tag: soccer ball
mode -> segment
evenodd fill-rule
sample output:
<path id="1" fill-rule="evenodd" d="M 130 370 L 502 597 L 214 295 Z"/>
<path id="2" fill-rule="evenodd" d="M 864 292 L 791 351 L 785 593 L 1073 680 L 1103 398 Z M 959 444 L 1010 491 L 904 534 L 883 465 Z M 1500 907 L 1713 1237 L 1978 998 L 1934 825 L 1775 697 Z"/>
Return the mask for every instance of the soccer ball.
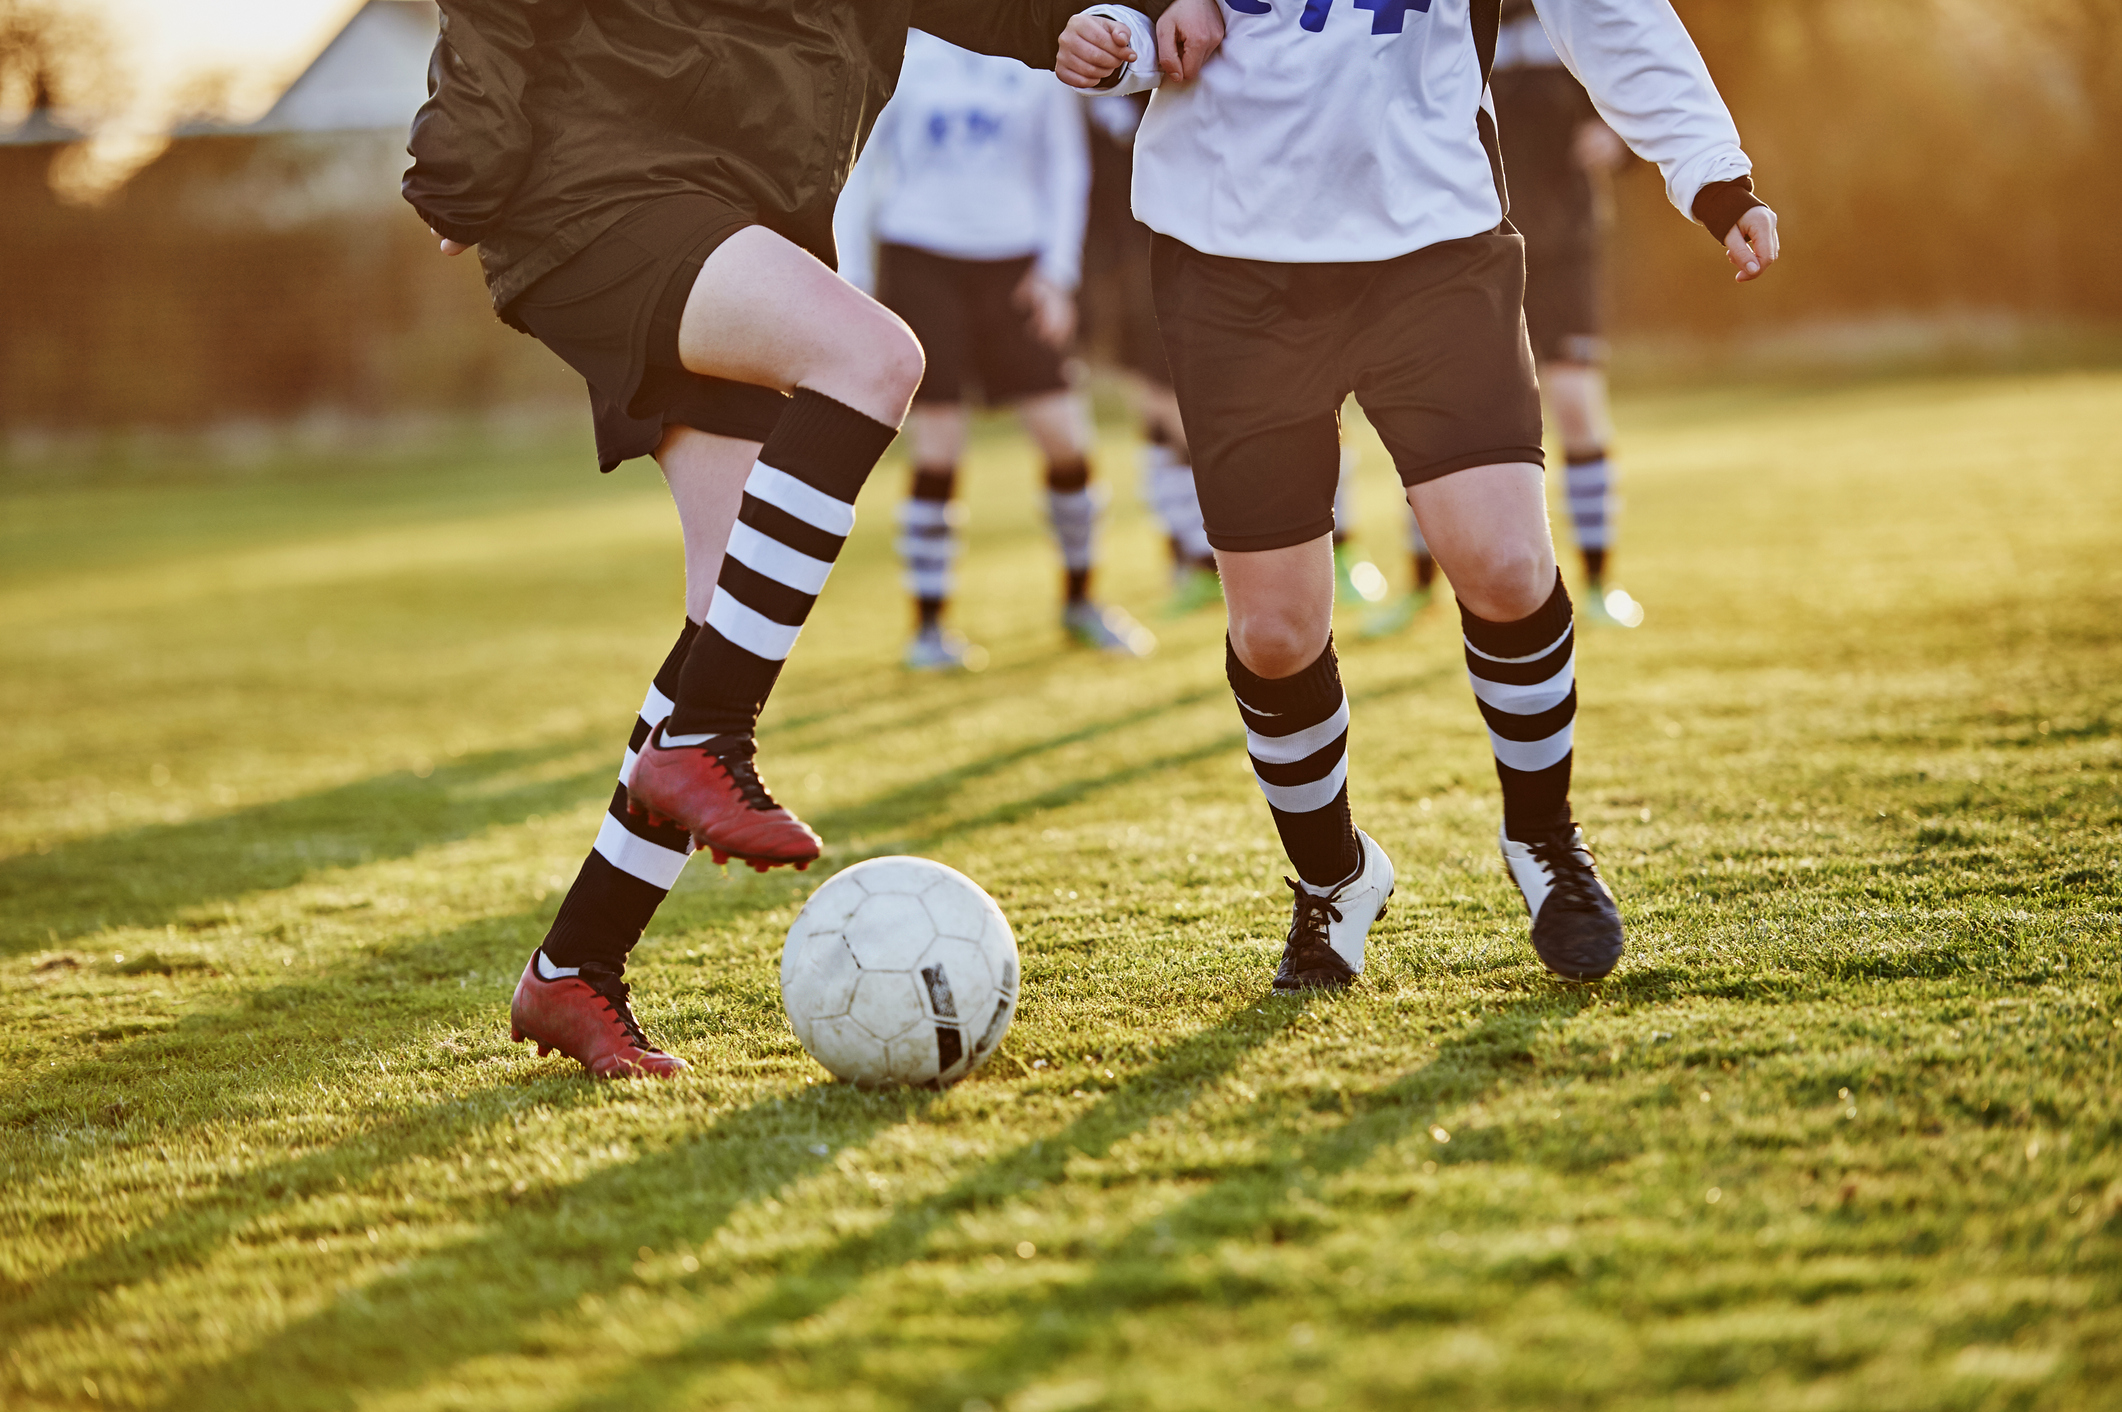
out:
<path id="1" fill-rule="evenodd" d="M 837 874 L 815 890 L 790 928 L 781 961 L 782 996 L 793 1030 L 807 1051 L 837 1077 L 863 1085 L 952 1083 L 970 1073 L 992 1053 L 1012 1023 L 1020 969 L 1014 935 L 999 906 L 975 883 L 949 866 L 913 856 L 868 859 Z"/>

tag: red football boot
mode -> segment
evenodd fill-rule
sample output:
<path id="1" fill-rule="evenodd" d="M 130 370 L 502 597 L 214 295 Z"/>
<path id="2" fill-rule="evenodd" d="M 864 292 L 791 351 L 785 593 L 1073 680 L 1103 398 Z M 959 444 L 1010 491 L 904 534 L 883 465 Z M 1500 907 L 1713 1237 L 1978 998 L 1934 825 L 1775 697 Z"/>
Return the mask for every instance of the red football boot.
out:
<path id="1" fill-rule="evenodd" d="M 519 982 L 511 1006 L 511 1036 L 514 1041 L 534 1040 L 540 1057 L 556 1051 L 578 1061 L 596 1077 L 667 1077 L 687 1070 L 688 1064 L 650 1044 L 630 1010 L 628 985 L 614 969 L 585 965 L 578 975 L 545 979 L 537 971 L 538 953 L 534 952 Z"/>
<path id="2" fill-rule="evenodd" d="M 690 831 L 696 848 L 709 851 L 718 865 L 735 856 L 760 872 L 788 863 L 803 871 L 821 854 L 819 836 L 770 796 L 748 752 L 713 753 L 709 745 L 678 747 L 664 744 L 664 726 L 658 726 L 639 753 L 629 785 L 629 811 L 659 825 L 669 821 Z"/>

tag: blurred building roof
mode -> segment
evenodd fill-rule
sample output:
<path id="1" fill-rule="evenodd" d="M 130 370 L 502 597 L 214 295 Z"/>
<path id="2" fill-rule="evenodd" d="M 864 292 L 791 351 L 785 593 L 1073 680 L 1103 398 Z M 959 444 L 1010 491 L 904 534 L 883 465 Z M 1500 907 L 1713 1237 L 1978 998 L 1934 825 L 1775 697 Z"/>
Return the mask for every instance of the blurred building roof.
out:
<path id="1" fill-rule="evenodd" d="M 263 117 L 243 131 L 262 133 L 333 132 L 384 129 L 406 130 L 427 94 L 427 66 L 439 29 L 439 11 L 433 0 L 368 0 Z"/>

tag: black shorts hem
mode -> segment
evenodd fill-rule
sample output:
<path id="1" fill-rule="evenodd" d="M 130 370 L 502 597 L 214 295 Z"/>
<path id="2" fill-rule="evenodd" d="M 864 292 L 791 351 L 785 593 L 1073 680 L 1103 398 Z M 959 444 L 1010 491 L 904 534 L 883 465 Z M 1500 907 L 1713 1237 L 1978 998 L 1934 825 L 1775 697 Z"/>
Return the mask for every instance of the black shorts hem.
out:
<path id="1" fill-rule="evenodd" d="M 1016 290 L 1036 261 L 1031 255 L 994 260 L 965 259 L 885 241 L 878 251 L 877 290 L 879 301 L 903 319 L 923 346 L 926 362 L 923 378 L 912 399 L 917 405 L 1003 405 L 1071 389 L 1065 353 L 1036 337 L 1029 314 L 1015 303 Z"/>
<path id="2" fill-rule="evenodd" d="M 1491 464 L 1527 463 L 1544 467 L 1545 453 L 1542 447 L 1518 445 L 1461 453 L 1416 467 L 1412 470 L 1399 469 L 1402 485 L 1409 487 L 1428 482 L 1461 471 Z"/>
<path id="3" fill-rule="evenodd" d="M 1229 552 L 1259 552 L 1289 547 L 1309 542 L 1332 533 L 1336 525 L 1330 513 L 1322 519 L 1291 529 L 1259 534 L 1234 536 L 1221 534 L 1213 528 L 1206 528 L 1206 537 L 1213 548 Z"/>
<path id="4" fill-rule="evenodd" d="M 758 222 L 755 215 L 705 193 L 684 193 L 640 203 L 512 301 L 507 313 L 583 376 L 591 399 L 599 470 L 609 472 L 623 461 L 655 452 L 669 424 L 745 440 L 764 440 L 788 399 L 776 389 L 702 376 L 686 370 L 678 358 L 677 335 L 685 304 L 702 265 L 731 235 Z"/>

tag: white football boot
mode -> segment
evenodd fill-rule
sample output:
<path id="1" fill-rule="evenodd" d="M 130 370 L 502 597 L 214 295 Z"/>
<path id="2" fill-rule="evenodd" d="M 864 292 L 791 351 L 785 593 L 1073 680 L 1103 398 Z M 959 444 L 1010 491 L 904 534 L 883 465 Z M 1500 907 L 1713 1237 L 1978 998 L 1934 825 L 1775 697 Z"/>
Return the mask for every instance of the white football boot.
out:
<path id="1" fill-rule="evenodd" d="M 1543 963 L 1553 974 L 1575 980 L 1598 980 L 1611 973 L 1625 949 L 1624 930 L 1615 897 L 1599 873 L 1579 827 L 1572 822 L 1531 843 L 1520 843 L 1498 828 L 1503 858 L 1527 905 L 1531 919 L 1531 942 Z"/>
<path id="2" fill-rule="evenodd" d="M 1286 879 L 1295 895 L 1291 928 L 1273 986 L 1277 991 L 1344 988 L 1363 971 L 1366 936 L 1394 891 L 1395 873 L 1391 861 L 1375 841 L 1358 829 L 1357 836 L 1363 860 L 1355 875 L 1327 895 L 1314 894 L 1298 883 Z"/>

